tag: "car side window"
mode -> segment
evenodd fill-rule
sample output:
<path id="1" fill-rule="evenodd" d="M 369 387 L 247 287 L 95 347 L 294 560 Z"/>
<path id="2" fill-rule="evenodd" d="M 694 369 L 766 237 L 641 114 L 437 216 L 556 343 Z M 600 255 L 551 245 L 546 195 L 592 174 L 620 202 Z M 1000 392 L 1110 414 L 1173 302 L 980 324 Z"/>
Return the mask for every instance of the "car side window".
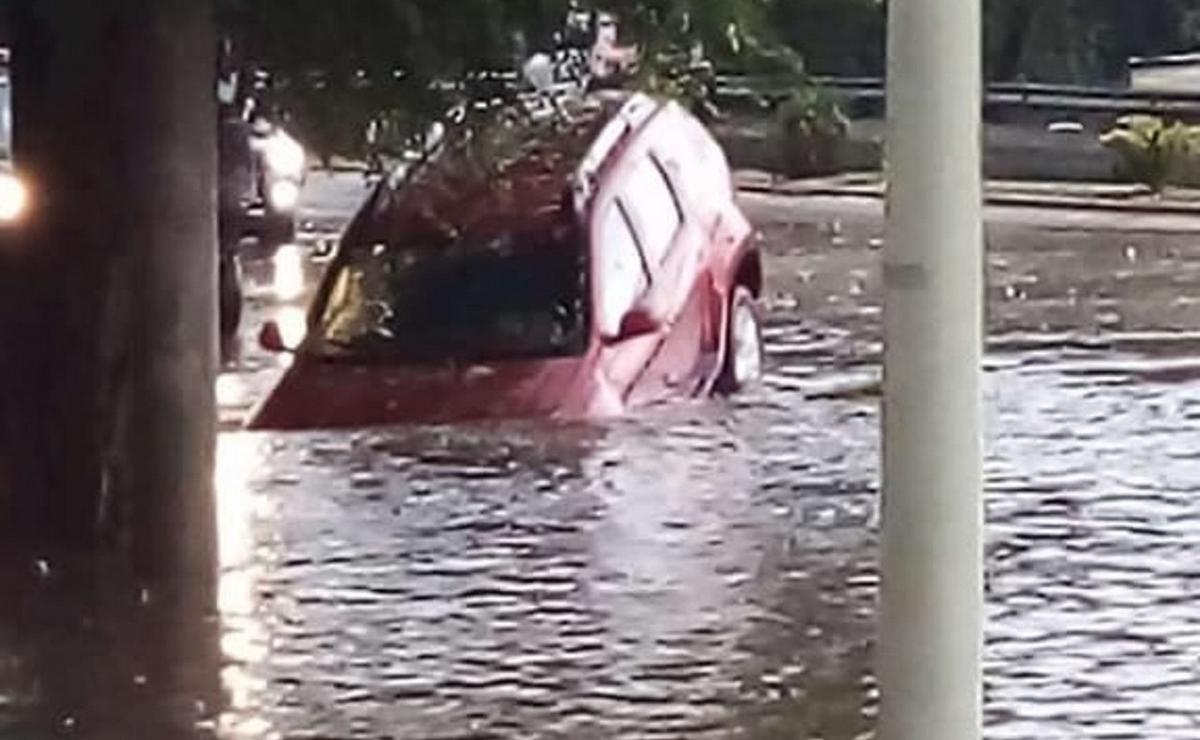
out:
<path id="1" fill-rule="evenodd" d="M 649 286 L 649 279 L 646 265 L 628 217 L 620 203 L 614 201 L 608 207 L 604 214 L 596 257 L 599 276 L 600 294 L 597 308 L 599 329 L 606 336 L 617 336 L 624 317 Z"/>
<path id="2" fill-rule="evenodd" d="M 676 163 L 680 168 L 676 181 L 680 183 L 694 208 L 693 212 L 703 221 L 715 216 L 719 208 L 733 198 L 730 174 L 723 151 L 704 126 L 692 117 L 679 111 L 673 122 L 678 122 L 673 135 L 662 137 L 656 146 L 666 157 L 664 161 Z"/>
<path id="3" fill-rule="evenodd" d="M 623 202 L 629 207 L 638 227 L 647 261 L 655 267 L 662 262 L 681 227 L 683 218 L 679 203 L 658 163 L 651 156 L 643 156 L 638 162 L 626 182 L 623 192 Z"/>

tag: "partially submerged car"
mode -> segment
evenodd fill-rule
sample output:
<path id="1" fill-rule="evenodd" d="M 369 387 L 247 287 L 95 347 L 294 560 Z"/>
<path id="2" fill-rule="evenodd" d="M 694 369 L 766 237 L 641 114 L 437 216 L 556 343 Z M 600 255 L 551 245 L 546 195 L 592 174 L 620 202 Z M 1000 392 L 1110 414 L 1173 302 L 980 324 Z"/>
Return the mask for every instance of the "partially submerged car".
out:
<path id="1" fill-rule="evenodd" d="M 730 172 L 723 151 L 703 126 L 678 105 L 641 95 L 608 93 L 560 103 L 553 114 L 531 116 L 501 110 L 483 130 L 467 123 L 449 131 L 430 158 L 378 186 L 346 231 L 310 310 L 307 335 L 297 347 L 285 348 L 277 325 L 265 324 L 260 338 L 266 349 L 295 352 L 292 365 L 249 421 L 254 429 L 332 428 L 521 417 L 585 418 L 610 415 L 667 397 L 736 390 L 759 377 L 763 345 L 755 299 L 762 288 L 762 269 L 751 226 L 735 203 Z"/>

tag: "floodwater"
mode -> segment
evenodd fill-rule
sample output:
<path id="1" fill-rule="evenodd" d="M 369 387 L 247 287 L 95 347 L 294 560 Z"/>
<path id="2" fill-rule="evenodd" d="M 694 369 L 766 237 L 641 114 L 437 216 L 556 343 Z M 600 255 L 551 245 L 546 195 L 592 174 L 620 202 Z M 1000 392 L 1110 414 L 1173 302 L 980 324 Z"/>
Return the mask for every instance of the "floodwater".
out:
<path id="1" fill-rule="evenodd" d="M 756 196 L 745 202 L 767 237 L 769 376 L 761 388 L 737 398 L 666 405 L 605 425 L 514 424 L 327 434 L 247 435 L 235 424 L 278 372 L 277 361 L 250 349 L 220 384 L 224 420 L 218 476 L 222 573 L 217 605 L 205 605 L 185 587 L 175 594 L 146 593 L 111 564 L 47 559 L 8 567 L 0 584 L 0 738 L 421 738 L 721 738 L 850 740 L 872 736 L 878 697 L 870 666 L 875 625 L 878 421 L 880 207 L 871 201 L 793 200 Z M 1200 242 L 1180 218 L 1007 210 L 989 216 L 988 495 L 987 737 L 991 739 L 1200 737 L 1200 555 L 1200 390 Z M 268 314 L 294 324 L 301 316 L 295 271 L 310 277 L 320 266 L 285 256 L 279 265 L 253 264 L 251 326 Z M 314 184 L 317 228 L 332 229 L 358 185 L 346 178 Z"/>

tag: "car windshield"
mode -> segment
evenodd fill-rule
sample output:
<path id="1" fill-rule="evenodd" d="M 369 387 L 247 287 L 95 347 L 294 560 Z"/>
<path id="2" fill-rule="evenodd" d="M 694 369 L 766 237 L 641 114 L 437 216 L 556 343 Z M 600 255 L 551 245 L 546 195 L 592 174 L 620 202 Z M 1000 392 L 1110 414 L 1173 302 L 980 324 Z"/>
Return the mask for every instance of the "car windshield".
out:
<path id="1" fill-rule="evenodd" d="M 307 348 L 329 358 L 399 358 L 417 361 L 468 360 L 564 356 L 583 352 L 588 337 L 587 248 L 573 189 L 579 164 L 613 108 L 611 101 L 573 107 L 569 115 L 533 116 L 523 109 L 488 111 L 448 129 L 436 151 L 397 181 L 381 183 L 344 235 L 343 246 L 324 283 L 314 315 L 314 339 Z"/>
<path id="2" fill-rule="evenodd" d="M 564 222 L 556 228 L 528 233 L 507 230 L 487 238 L 465 238 L 450 244 L 407 243 L 394 245 L 378 244 L 344 252 L 332 270 L 325 299 L 318 309 L 314 351 L 330 359 L 397 359 L 420 361 L 514 359 L 524 357 L 560 357 L 581 353 L 586 345 L 586 254 L 576 228 Z"/>

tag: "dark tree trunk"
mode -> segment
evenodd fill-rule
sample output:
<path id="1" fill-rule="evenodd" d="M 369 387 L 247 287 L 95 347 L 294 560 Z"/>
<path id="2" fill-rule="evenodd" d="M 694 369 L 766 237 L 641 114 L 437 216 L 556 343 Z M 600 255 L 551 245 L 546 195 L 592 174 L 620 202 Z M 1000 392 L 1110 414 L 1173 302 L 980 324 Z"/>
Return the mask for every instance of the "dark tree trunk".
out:
<path id="1" fill-rule="evenodd" d="M 7 471 L 9 520 L 31 537 L 72 545 L 95 545 L 106 531 L 126 535 L 147 572 L 211 567 L 213 552 L 212 472 L 215 426 L 213 383 L 216 365 L 215 50 L 211 0 L 25 0 L 12 10 L 15 164 L 31 184 L 32 206 L 24 221 L 0 233 L 0 377 L 7 402 L 0 435 L 0 469 Z"/>

